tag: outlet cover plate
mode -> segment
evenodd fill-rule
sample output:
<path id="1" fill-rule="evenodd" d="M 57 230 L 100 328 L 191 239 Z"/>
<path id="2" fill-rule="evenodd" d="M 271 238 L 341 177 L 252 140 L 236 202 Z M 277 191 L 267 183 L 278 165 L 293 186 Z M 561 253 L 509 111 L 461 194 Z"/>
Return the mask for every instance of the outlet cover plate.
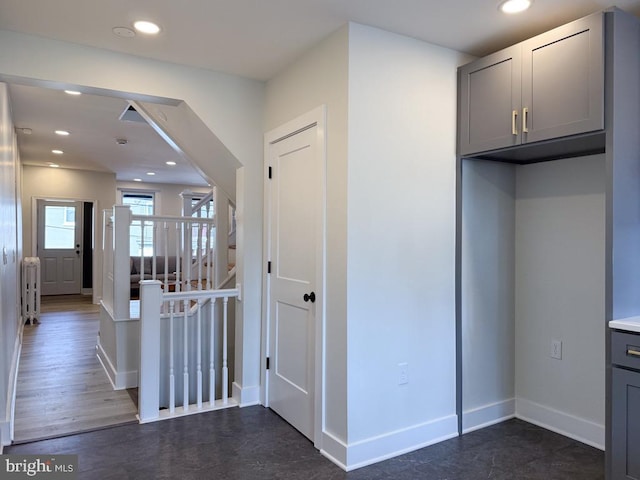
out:
<path id="1" fill-rule="evenodd" d="M 558 360 L 562 359 L 562 340 L 552 339 L 551 342 L 551 349 L 550 356 L 555 359 L 559 359 Z"/>

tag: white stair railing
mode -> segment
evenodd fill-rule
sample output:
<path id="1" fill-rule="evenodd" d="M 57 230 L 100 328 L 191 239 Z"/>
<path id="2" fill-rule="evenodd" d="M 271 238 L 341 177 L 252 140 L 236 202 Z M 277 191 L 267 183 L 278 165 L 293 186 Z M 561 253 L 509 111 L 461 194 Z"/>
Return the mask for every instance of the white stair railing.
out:
<path id="1" fill-rule="evenodd" d="M 215 272 L 212 260 L 215 246 L 215 219 L 189 217 L 132 215 L 129 206 L 116 205 L 112 210 L 104 211 L 104 221 L 105 233 L 103 245 L 105 251 L 103 269 L 103 302 L 116 319 L 129 318 L 130 302 L 131 275 L 139 275 L 141 280 L 161 280 L 164 292 L 199 290 L 210 290 L 215 284 Z M 130 235 L 132 224 L 140 233 L 140 242 L 142 246 L 151 244 L 152 248 L 141 248 L 139 256 L 131 257 L 130 248 Z M 192 242 L 193 234 L 197 235 L 197 242 Z"/>
<path id="2" fill-rule="evenodd" d="M 235 406 L 235 401 L 229 397 L 228 338 L 228 299 L 239 297 L 239 288 L 162 293 L 160 281 L 147 280 L 141 282 L 140 352 L 139 421 L 145 423 L 163 419 Z M 217 341 L 216 306 L 219 302 L 222 308 L 221 367 L 216 366 Z M 219 369 L 221 390 L 219 399 L 216 399 L 216 373 Z M 179 399 L 177 392 L 178 370 L 182 371 L 182 391 Z M 161 305 L 166 302 L 169 306 L 167 315 L 161 315 Z M 205 376 L 203 362 L 208 363 L 208 372 Z M 204 383 L 208 384 L 208 394 L 204 394 Z M 194 308 L 189 307 L 194 302 Z M 168 402 L 163 400 L 168 396 Z"/>

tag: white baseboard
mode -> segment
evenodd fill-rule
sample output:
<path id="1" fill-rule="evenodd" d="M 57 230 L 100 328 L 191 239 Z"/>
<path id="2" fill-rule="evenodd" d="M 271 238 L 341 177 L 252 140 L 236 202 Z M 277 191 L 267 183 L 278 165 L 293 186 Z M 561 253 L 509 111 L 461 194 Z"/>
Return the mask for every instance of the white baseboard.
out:
<path id="1" fill-rule="evenodd" d="M 2 454 L 4 446 L 10 445 L 12 441 L 10 432 L 11 428 L 9 421 L 0 421 L 0 454 Z"/>
<path id="2" fill-rule="evenodd" d="M 457 427 L 457 415 L 452 415 L 367 439 L 351 443 L 346 445 L 341 441 L 327 432 L 323 432 L 323 442 L 321 453 L 327 458 L 345 470 L 350 471 L 432 445 L 458 436 Z"/>
<path id="3" fill-rule="evenodd" d="M 0 448 L 6 445 L 10 445 L 14 436 L 14 428 L 15 408 L 18 372 L 20 360 L 22 341 L 24 326 L 24 322 L 20 321 L 14 345 L 8 380 L 8 388 L 6 400 L 6 412 L 4 412 L 4 417 L 0 423 Z"/>
<path id="4" fill-rule="evenodd" d="M 502 422 L 515 417 L 516 407 L 516 402 L 515 398 L 511 398 L 505 400 L 469 410 L 463 412 L 462 428 L 464 434 Z"/>
<path id="5" fill-rule="evenodd" d="M 111 383 L 114 390 L 123 390 L 129 388 L 134 388 L 138 386 L 138 371 L 136 370 L 132 371 L 118 372 L 114 366 L 98 340 L 96 347 L 96 355 Z"/>
<path id="6" fill-rule="evenodd" d="M 605 426 L 600 424 L 562 412 L 540 404 L 521 398 L 516 398 L 516 418 L 523 420 L 576 440 L 604 451 L 605 435 Z"/>
<path id="7" fill-rule="evenodd" d="M 322 448 L 320 449 L 320 453 L 343 470 L 347 471 L 347 454 L 348 448 L 346 444 L 332 434 L 326 431 L 322 433 Z"/>
<path id="8" fill-rule="evenodd" d="M 93 289 L 91 288 L 82 288 L 81 291 L 81 295 L 88 296 L 92 296 L 93 294 Z"/>
<path id="9" fill-rule="evenodd" d="M 236 401 L 239 407 L 246 407 L 260 404 L 260 386 L 244 387 L 235 382 L 232 382 L 232 396 Z"/>

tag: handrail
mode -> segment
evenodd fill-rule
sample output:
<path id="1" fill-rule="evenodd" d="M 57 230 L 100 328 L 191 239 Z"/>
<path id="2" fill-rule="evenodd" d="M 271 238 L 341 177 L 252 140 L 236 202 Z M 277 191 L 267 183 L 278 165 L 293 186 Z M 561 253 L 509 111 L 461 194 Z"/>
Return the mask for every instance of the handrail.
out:
<path id="1" fill-rule="evenodd" d="M 206 195 L 201 199 L 192 207 L 192 212 L 196 212 L 213 199 L 213 191 Z"/>
<path id="2" fill-rule="evenodd" d="M 212 298 L 238 297 L 240 293 L 239 288 L 230 289 L 200 290 L 183 291 L 177 292 L 166 292 L 162 294 L 163 301 L 188 300 L 195 300 L 203 298 L 207 299 Z"/>
<path id="3" fill-rule="evenodd" d="M 200 217 L 196 217 L 172 216 L 163 216 L 141 215 L 132 215 L 131 218 L 132 220 L 145 221 L 162 221 L 181 222 L 179 221 L 188 222 L 198 222 L 207 223 L 215 225 L 215 218 Z"/>
<path id="4" fill-rule="evenodd" d="M 236 267 L 234 266 L 229 272 L 227 276 L 216 286 L 217 289 L 221 289 L 226 285 L 228 284 L 235 278 L 236 274 Z"/>

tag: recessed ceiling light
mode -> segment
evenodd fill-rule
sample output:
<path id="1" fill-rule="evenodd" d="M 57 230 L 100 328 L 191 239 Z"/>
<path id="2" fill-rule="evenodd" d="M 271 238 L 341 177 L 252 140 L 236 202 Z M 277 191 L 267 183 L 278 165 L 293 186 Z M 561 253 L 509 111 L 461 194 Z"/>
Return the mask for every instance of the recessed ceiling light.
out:
<path id="1" fill-rule="evenodd" d="M 54 134 L 61 136 L 66 136 L 70 135 L 70 132 L 65 130 L 55 130 Z"/>
<path id="2" fill-rule="evenodd" d="M 152 35 L 158 34 L 160 31 L 160 27 L 156 24 L 152 22 L 148 21 L 136 21 L 133 25 L 136 30 L 142 33 Z"/>
<path id="3" fill-rule="evenodd" d="M 146 174 L 150 176 L 156 175 L 155 174 L 155 172 L 147 172 Z"/>
<path id="4" fill-rule="evenodd" d="M 64 152 L 62 150 L 56 149 L 51 150 L 52 153 L 58 155 L 62 155 Z"/>
<path id="5" fill-rule="evenodd" d="M 65 94 L 66 93 L 70 95 L 77 96 L 82 94 L 81 92 L 72 90 L 65 90 Z"/>
<path id="6" fill-rule="evenodd" d="M 167 161 L 166 164 L 170 166 L 175 166 L 176 164 L 176 162 L 174 161 Z"/>
<path id="7" fill-rule="evenodd" d="M 59 168 L 59 165 L 54 163 L 50 163 L 49 166 L 49 167 L 54 168 Z"/>
<path id="8" fill-rule="evenodd" d="M 139 178 L 134 178 L 133 181 L 136 182 L 140 182 L 143 180 Z"/>
<path id="9" fill-rule="evenodd" d="M 511 14 L 518 13 L 526 10 L 532 5 L 532 0 L 506 0 L 499 5 L 499 9 L 504 13 Z"/>

